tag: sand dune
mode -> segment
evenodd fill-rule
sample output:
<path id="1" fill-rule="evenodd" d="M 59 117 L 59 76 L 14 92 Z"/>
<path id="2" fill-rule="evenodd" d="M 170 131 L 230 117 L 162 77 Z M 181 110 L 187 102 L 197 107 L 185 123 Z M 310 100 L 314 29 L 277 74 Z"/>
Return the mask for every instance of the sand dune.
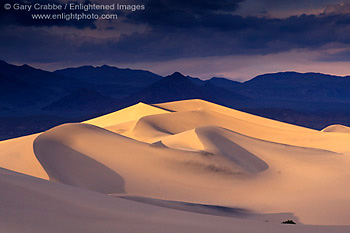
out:
<path id="1" fill-rule="evenodd" d="M 73 149 L 69 146 L 64 144 L 44 133 L 34 140 L 34 151 L 36 156 L 49 176 L 50 180 L 95 191 L 108 194 L 109 193 L 115 193 L 124 192 L 124 180 L 114 171 L 95 160 Z"/>
<path id="2" fill-rule="evenodd" d="M 0 169 L 0 191 L 3 203 L 7 203 L 0 212 L 2 224 L 0 230 L 7 232 L 24 232 L 29 225 L 33 232 L 48 232 L 53 221 L 58 227 L 62 222 L 65 226 L 64 232 L 145 232 L 214 232 L 220 227 L 220 232 L 349 232 L 350 226 L 335 226 L 349 224 L 350 188 L 348 184 L 350 177 L 350 134 L 339 133 L 338 126 L 329 130 L 317 131 L 248 114 L 200 100 L 190 100 L 153 105 L 139 104 L 83 123 L 65 124 L 39 134 L 0 142 L 0 166 L 7 169 Z M 279 223 L 292 218 L 298 226 L 286 226 Z M 308 226 L 302 224 L 325 225 L 335 225 L 331 227 Z M 16 225 L 14 219 L 21 219 L 23 224 Z M 72 221 L 68 216 L 77 216 Z"/>
<path id="3" fill-rule="evenodd" d="M 217 155 L 209 156 L 201 152 L 191 152 L 152 145 L 134 140 L 92 125 L 84 124 L 67 124 L 52 129 L 40 135 L 34 142 L 34 151 L 38 159 L 52 180 L 71 185 L 82 187 L 101 192 L 102 191 L 93 187 L 104 185 L 110 187 L 109 181 L 114 184 L 113 188 L 120 186 L 120 175 L 125 180 L 127 193 L 165 198 L 176 198 L 175 192 L 183 198 L 193 199 L 198 198 L 209 201 L 209 197 L 204 196 L 197 187 L 192 187 L 192 182 L 204 189 L 211 187 L 210 179 L 212 175 L 226 177 L 245 173 L 238 162 L 230 158 Z M 83 164 L 86 171 L 75 169 Z M 179 171 L 188 174 L 185 176 L 178 176 Z M 105 193 L 118 193 L 113 191 Z"/>
<path id="4" fill-rule="evenodd" d="M 251 123 L 269 126 L 276 128 L 290 130 L 299 130 L 304 131 L 306 130 L 311 131 L 308 129 L 301 127 L 281 122 L 276 121 L 246 113 L 225 107 L 205 101 L 197 99 L 193 100 L 188 100 L 171 102 L 153 105 L 169 111 L 179 112 L 190 111 L 203 110 L 212 111 L 229 116 L 233 116 L 239 119 L 243 119 L 248 122 L 253 122 Z"/>
<path id="5" fill-rule="evenodd" d="M 280 223 L 280 219 L 298 219 L 290 213 L 270 214 L 259 214 L 251 212 L 248 210 L 240 208 L 229 207 L 225 206 L 209 205 L 197 203 L 191 203 L 185 202 L 164 200 L 151 198 L 134 196 L 122 195 L 112 195 L 126 199 L 148 204 L 159 206 L 171 209 L 180 210 L 197 213 L 218 216 L 239 218 L 250 219 L 262 220 L 266 222 L 271 222 Z M 301 224 L 296 220 L 294 221 L 299 224 Z"/>
<path id="6" fill-rule="evenodd" d="M 326 132 L 343 133 L 350 133 L 350 127 L 344 126 L 345 125 L 341 125 L 335 124 L 337 125 L 332 125 L 328 126 L 322 130 L 322 132 Z"/>
<path id="7" fill-rule="evenodd" d="M 138 120 L 140 118 L 145 116 L 169 112 L 169 111 L 156 107 L 142 103 L 138 103 L 138 104 L 132 106 L 121 110 L 116 112 L 115 112 L 83 122 L 101 127 L 111 127 L 111 126 L 126 122 Z"/>
<path id="8" fill-rule="evenodd" d="M 265 119 L 260 117 L 256 117 L 256 122 L 245 119 L 242 113 L 229 115 L 210 110 L 200 109 L 201 110 L 184 111 L 146 116 L 139 119 L 134 125 L 134 127 L 126 131 L 122 134 L 140 141 L 151 143 L 158 141 L 165 137 L 176 134 L 202 126 L 213 125 L 228 129 L 241 134 L 260 139 L 278 143 L 302 147 L 316 148 L 333 151 L 341 153 L 345 153 L 350 152 L 350 134 L 335 134 L 331 135 L 318 131 L 286 124 L 271 120 Z M 181 124 L 175 124 L 172 122 L 181 122 Z M 264 125 L 266 121 L 272 123 Z M 285 126 L 287 128 L 280 128 Z"/>
<path id="9" fill-rule="evenodd" d="M 0 232 L 23 232 L 28 233 L 49 232 L 56 233 L 67 232 L 84 233 L 107 232 L 158 232 L 175 233 L 182 232 L 186 233 L 199 232 L 207 233 L 216 232 L 247 232 L 256 233 L 264 231 L 271 233 L 277 233 L 284 232 L 289 233 L 310 232 L 329 233 L 327 232 L 340 233 L 348 232 L 349 228 L 345 226 L 307 226 L 299 224 L 295 226 L 283 225 L 275 221 L 270 222 L 260 219 L 251 219 L 215 216 L 171 209 L 110 196 L 48 181 L 39 179 L 9 171 L 5 169 L 0 169 L 0 192 L 2 207 L 0 211 Z"/>
<path id="10" fill-rule="evenodd" d="M 33 143 L 35 139 L 39 134 L 31 135 L 13 139 L 2 141 L 0 141 L 0 167 L 12 170 L 18 172 L 45 179 L 48 179 L 48 176 L 45 171 L 41 165 L 38 161 L 33 151 Z"/>

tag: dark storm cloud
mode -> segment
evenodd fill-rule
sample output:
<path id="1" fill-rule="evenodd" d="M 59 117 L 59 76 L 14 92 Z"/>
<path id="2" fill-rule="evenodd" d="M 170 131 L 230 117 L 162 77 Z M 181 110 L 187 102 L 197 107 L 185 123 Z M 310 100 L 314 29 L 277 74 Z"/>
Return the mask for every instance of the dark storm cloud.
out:
<path id="1" fill-rule="evenodd" d="M 19 59 L 24 61 L 47 62 L 57 62 L 69 60 L 84 62 L 126 62 L 159 61 L 183 58 L 251 54 L 269 54 L 297 49 L 315 50 L 329 44 L 340 44 L 345 47 L 350 47 L 350 14 L 336 6 L 324 13 L 315 15 L 304 14 L 285 18 L 275 18 L 252 16 L 246 17 L 235 14 L 243 1 L 222 1 L 206 0 L 202 1 L 188 0 L 171 1 L 167 0 L 149 0 L 147 1 L 134 1 L 134 3 L 146 4 L 146 10 L 126 13 L 124 17 L 118 21 L 125 24 L 137 26 L 143 26 L 147 29 L 132 33 L 122 33 L 116 24 L 110 24 L 105 31 L 96 30 L 96 35 L 90 34 L 80 35 L 85 30 L 79 30 L 73 37 L 67 36 L 63 26 L 59 31 L 40 30 L 42 22 L 30 22 L 31 26 L 37 26 L 38 30 L 23 26 L 27 24 L 19 19 L 13 25 L 17 26 L 17 31 L 8 28 L 0 39 L 0 52 L 12 60 Z M 25 33 L 30 35 L 28 40 L 24 44 L 21 35 Z M 86 21 L 92 25 L 74 25 L 74 27 L 92 27 L 94 21 Z M 107 32 L 111 36 L 95 36 Z M 114 37 L 111 33 L 115 30 L 119 35 Z M 40 55 L 34 51 L 41 51 Z"/>
<path id="2" fill-rule="evenodd" d="M 202 1 L 194 0 L 175 0 L 177 1 L 171 0 L 148 0 L 147 2 L 143 1 L 138 1 L 141 3 L 146 3 L 148 7 L 152 8 L 152 10 L 157 11 L 188 11 L 196 13 L 200 13 L 218 11 L 227 12 L 231 12 L 235 10 L 239 7 L 239 3 L 243 2 L 243 0 L 223 0 L 219 1 L 215 0 L 200 0 Z"/>
<path id="3" fill-rule="evenodd" d="M 330 4 L 324 9 L 324 13 L 329 14 L 349 14 L 350 12 L 350 2 L 341 2 L 343 3 L 334 4 Z"/>
<path id="4" fill-rule="evenodd" d="M 225 14 L 226 13 L 234 12 L 239 6 L 239 4 L 244 0 L 225 0 L 221 1 L 211 0 L 205 0 L 201 1 L 195 0 L 148 0 L 146 6 L 146 11 L 137 12 L 136 14 L 129 14 L 128 17 L 129 21 L 135 23 L 147 23 L 153 25 L 157 25 L 177 27 L 196 27 L 204 17 L 209 16 L 218 12 Z M 141 3 L 145 1 L 139 1 Z"/>
<path id="5" fill-rule="evenodd" d="M 126 34 L 117 39 L 109 38 L 97 40 L 93 38 L 81 38 L 77 35 L 74 39 L 62 36 L 51 36 L 46 32 L 45 37 L 40 34 L 40 39 L 51 42 L 40 46 L 51 53 L 51 47 L 61 48 L 62 47 L 69 48 L 64 51 L 60 50 L 54 57 L 61 59 L 69 52 L 69 59 L 89 60 L 94 59 L 102 61 L 108 59 L 112 61 L 151 61 L 168 60 L 181 58 L 231 55 L 254 54 L 269 54 L 299 48 L 314 50 L 330 43 L 350 44 L 350 34 L 345 32 L 350 25 L 350 17 L 345 15 L 319 16 L 310 16 L 305 15 L 284 19 L 250 18 L 235 16 L 227 16 L 221 25 L 219 18 L 214 23 L 208 22 L 197 28 L 174 28 L 163 31 L 156 27 L 141 33 Z M 32 39 L 26 46 L 22 48 L 22 52 L 38 45 L 36 40 Z M 29 51 L 28 56 L 34 56 Z M 49 59 L 53 59 L 51 54 Z"/>
<path id="6" fill-rule="evenodd" d="M 96 28 L 94 20 L 70 20 L 68 21 L 64 19 L 56 20 L 41 20 L 33 19 L 31 15 L 34 14 L 46 14 L 51 13 L 56 14 L 61 13 L 68 14 L 73 12 L 66 10 L 57 11 L 53 10 L 48 11 L 46 10 L 34 10 L 32 6 L 36 3 L 43 4 L 51 4 L 62 5 L 62 2 L 58 0 L 7 0 L 6 3 L 11 5 L 11 9 L 6 11 L 2 3 L 0 9 L 0 26 L 9 25 L 32 26 L 38 27 L 49 26 L 74 27 L 79 29 L 88 28 Z M 31 11 L 25 10 L 17 10 L 13 9 L 14 4 L 27 5 L 32 5 Z M 82 11 L 74 11 L 74 13 L 82 13 Z M 79 3 L 74 1 L 70 1 L 73 3 Z M 89 1 L 85 1 L 85 3 L 90 3 Z"/>
<path id="7" fill-rule="evenodd" d="M 323 13 L 324 9 L 332 5 L 335 6 L 345 2 L 342 0 L 292 0 L 294 1 L 286 0 L 245 0 L 240 6 L 238 13 L 242 15 L 263 15 L 269 17 L 273 17 L 284 18 L 295 15 L 308 14 L 316 14 Z"/>
<path id="8" fill-rule="evenodd" d="M 301 48 L 306 49 L 317 49 L 329 43 L 342 43 L 349 46 L 350 42 L 350 15 L 346 14 L 334 14 L 306 15 L 294 16 L 283 19 L 279 19 L 256 17 L 245 17 L 221 12 L 216 13 L 209 13 L 203 14 L 191 19 L 191 21 L 174 18 L 168 19 L 169 14 L 164 14 L 156 24 L 153 20 L 148 21 L 148 17 L 142 16 L 144 20 L 143 23 L 147 23 L 150 27 L 150 31 L 140 34 L 125 35 L 117 44 L 118 51 L 123 51 L 123 47 L 135 53 L 142 51 L 150 58 L 155 59 L 159 56 L 174 58 L 197 56 L 205 56 L 243 54 L 267 54 Z M 181 27 L 181 24 L 187 22 L 187 26 Z M 151 8 L 148 14 L 152 14 Z M 170 25 L 165 22 L 171 22 Z"/>
<path id="9" fill-rule="evenodd" d="M 235 12 L 243 1 L 218 1 L 216 6 L 210 4 L 216 4 L 212 1 L 181 1 L 177 2 L 169 0 L 151 0 L 147 6 L 147 10 L 128 15 L 128 20 L 134 23 L 145 24 L 150 28 L 146 33 L 127 35 L 123 37 L 118 46 L 119 52 L 123 47 L 138 48 L 140 52 L 148 48 L 154 48 L 148 57 L 155 57 L 164 51 L 163 56 L 177 57 L 241 54 L 267 54 L 299 48 L 315 49 L 329 43 L 339 43 L 350 44 L 349 35 L 350 15 L 343 12 L 340 5 L 333 5 L 332 14 L 325 13 L 316 15 L 302 15 L 285 18 L 273 18 L 252 16 L 248 17 L 237 15 Z M 264 4 L 271 4 L 277 1 L 266 0 Z M 316 5 L 317 1 L 312 1 L 307 5 Z M 329 6 L 328 2 L 323 0 L 322 4 Z"/>
<path id="10" fill-rule="evenodd" d="M 340 49 L 340 51 L 332 52 L 325 53 L 320 56 L 317 60 L 317 61 L 326 62 L 350 62 L 350 48 L 342 48 L 344 49 Z"/>

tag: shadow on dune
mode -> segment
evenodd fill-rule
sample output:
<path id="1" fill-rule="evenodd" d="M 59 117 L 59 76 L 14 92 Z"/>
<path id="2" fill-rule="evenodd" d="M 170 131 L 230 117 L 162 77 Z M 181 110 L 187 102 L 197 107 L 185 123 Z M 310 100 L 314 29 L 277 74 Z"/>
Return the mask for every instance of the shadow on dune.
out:
<path id="1" fill-rule="evenodd" d="M 168 208 L 179 210 L 204 214 L 220 216 L 233 217 L 247 217 L 253 214 L 249 211 L 245 209 L 239 208 L 230 207 L 215 205 L 204 204 L 187 202 L 175 201 L 157 199 L 139 196 L 121 196 L 115 195 L 118 197 L 139 202 L 158 206 Z"/>
<path id="2" fill-rule="evenodd" d="M 248 218 L 265 221 L 266 222 L 274 222 L 279 223 L 285 219 L 294 219 L 295 223 L 301 224 L 298 218 L 292 213 L 258 213 L 242 208 L 233 207 L 217 205 L 206 204 L 186 202 L 179 201 L 165 200 L 146 197 L 138 196 L 125 196 L 116 194 L 111 196 L 113 196 L 130 200 L 147 204 L 168 208 L 178 210 L 203 214 L 210 215 L 227 217 L 242 218 Z"/>
<path id="3" fill-rule="evenodd" d="M 51 180 L 65 184 L 83 188 L 94 191 L 107 194 L 110 193 L 125 193 L 125 183 L 123 178 L 114 171 L 97 161 L 73 149 L 54 140 L 41 135 L 34 142 L 33 147 L 35 155 L 47 173 Z"/>
<path id="4" fill-rule="evenodd" d="M 216 152 L 223 155 L 227 158 L 246 171 L 250 173 L 256 173 L 261 172 L 269 168 L 268 164 L 261 159 L 256 155 L 250 152 L 243 147 L 231 140 L 227 138 L 223 135 L 221 135 L 218 127 L 214 127 L 208 126 L 210 127 L 200 127 L 195 129 L 196 132 L 200 141 L 211 148 Z"/>

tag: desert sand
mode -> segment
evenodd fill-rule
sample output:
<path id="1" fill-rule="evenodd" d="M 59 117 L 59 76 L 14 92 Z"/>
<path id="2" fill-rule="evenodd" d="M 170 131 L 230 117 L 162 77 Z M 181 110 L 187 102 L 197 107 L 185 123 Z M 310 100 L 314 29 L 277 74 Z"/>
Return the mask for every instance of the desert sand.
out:
<path id="1" fill-rule="evenodd" d="M 328 126 L 321 131 L 326 132 L 344 133 L 350 133 L 350 127 L 344 126 L 345 125 L 334 124 L 336 125 L 332 125 Z"/>
<path id="2" fill-rule="evenodd" d="M 0 142 L 0 195 L 1 199 L 0 222 L 0 232 L 253 232 L 350 232 L 350 217 L 348 213 L 350 206 L 350 135 L 338 127 L 317 131 L 252 115 L 201 100 L 187 100 L 153 105 L 141 103 L 107 115 L 79 123 L 61 125 L 42 133 Z M 296 225 L 280 224 L 289 219 L 294 221 Z"/>

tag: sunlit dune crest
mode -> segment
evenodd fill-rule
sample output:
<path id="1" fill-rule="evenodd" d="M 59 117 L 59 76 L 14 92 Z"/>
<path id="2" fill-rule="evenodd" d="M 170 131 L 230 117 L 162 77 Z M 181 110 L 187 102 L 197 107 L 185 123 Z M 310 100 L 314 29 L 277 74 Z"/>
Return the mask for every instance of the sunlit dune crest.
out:
<path id="1" fill-rule="evenodd" d="M 335 124 L 337 125 L 332 125 L 328 126 L 322 130 L 322 132 L 326 132 L 343 133 L 350 133 L 350 127 L 348 127 L 343 125 Z"/>
<path id="2" fill-rule="evenodd" d="M 25 226 L 32 226 L 27 232 L 317 232 L 350 232 L 350 217 L 348 213 L 350 204 L 350 136 L 348 127 L 337 125 L 318 131 L 252 115 L 201 100 L 186 100 L 152 105 L 141 103 L 82 123 L 64 124 L 42 133 L 0 142 L 0 193 L 2 204 L 0 231 L 9 232 L 24 232 Z M 289 219 L 298 224 L 292 227 L 280 223 Z"/>
<path id="3" fill-rule="evenodd" d="M 112 113 L 83 122 L 84 123 L 92 124 L 101 127 L 108 127 L 122 123 L 128 122 L 140 119 L 141 117 L 163 113 L 167 113 L 168 111 L 155 107 L 143 103 L 139 103 L 137 104 L 132 106 Z"/>
<path id="4" fill-rule="evenodd" d="M 42 166 L 37 160 L 33 150 L 33 143 L 35 139 L 39 134 L 32 134 L 34 135 L 25 136 L 17 138 L 4 141 L 0 141 L 0 167 L 32 176 L 44 179 L 48 179 L 48 176 Z"/>

